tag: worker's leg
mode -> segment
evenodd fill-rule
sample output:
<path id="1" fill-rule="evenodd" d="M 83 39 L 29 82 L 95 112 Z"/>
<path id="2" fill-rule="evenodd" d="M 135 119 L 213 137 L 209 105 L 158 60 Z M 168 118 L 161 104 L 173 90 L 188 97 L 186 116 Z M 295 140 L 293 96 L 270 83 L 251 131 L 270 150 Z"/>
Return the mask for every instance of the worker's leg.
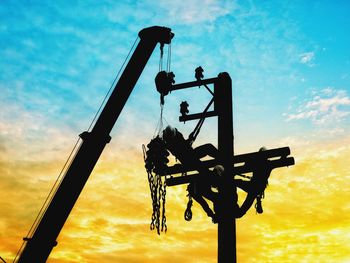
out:
<path id="1" fill-rule="evenodd" d="M 255 199 L 264 192 L 265 188 L 266 188 L 268 179 L 271 172 L 271 169 L 267 167 L 267 168 L 264 167 L 261 169 L 253 172 L 253 176 L 251 180 L 252 181 L 235 180 L 237 187 L 239 187 L 248 193 L 246 198 L 241 206 L 236 213 L 236 217 L 239 218 L 243 216 L 249 209 L 252 205 Z"/>
<path id="2" fill-rule="evenodd" d="M 238 209 L 236 212 L 236 218 L 241 218 L 249 209 L 252 205 L 256 197 L 256 194 L 250 193 L 248 192 L 247 196 L 242 205 Z"/>
<path id="3" fill-rule="evenodd" d="M 215 216 L 215 215 L 211 208 L 209 206 L 206 200 L 203 198 L 201 190 L 203 189 L 199 189 L 197 184 L 193 183 L 190 183 L 187 189 L 190 195 L 195 201 L 199 203 L 208 216 L 212 218 L 214 222 Z"/>
<path id="4" fill-rule="evenodd" d="M 211 190 L 212 189 L 207 189 L 204 193 L 203 191 L 203 196 L 214 203 L 215 202 L 217 201 L 218 197 L 218 193 Z"/>
<path id="5" fill-rule="evenodd" d="M 243 190 L 243 191 L 247 192 L 249 191 L 251 182 L 249 181 L 247 181 L 239 179 L 235 179 L 234 182 L 236 187 L 237 187 Z"/>
<path id="6" fill-rule="evenodd" d="M 205 144 L 200 146 L 199 146 L 194 149 L 194 152 L 198 158 L 203 158 L 201 157 L 209 156 L 215 158 L 217 157 L 217 154 L 218 150 L 211 144 Z"/>
<path id="7" fill-rule="evenodd" d="M 209 217 L 211 217 L 214 223 L 218 222 L 217 221 L 216 216 L 212 210 L 209 206 L 207 202 L 202 196 L 198 195 L 194 196 L 193 195 L 194 200 L 198 202 L 202 207 L 203 209 Z"/>

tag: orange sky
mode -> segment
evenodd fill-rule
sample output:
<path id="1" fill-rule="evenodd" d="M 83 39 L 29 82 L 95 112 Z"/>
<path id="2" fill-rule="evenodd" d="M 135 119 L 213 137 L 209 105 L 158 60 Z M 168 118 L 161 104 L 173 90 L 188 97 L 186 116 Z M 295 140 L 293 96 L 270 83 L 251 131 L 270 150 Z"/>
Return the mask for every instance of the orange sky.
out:
<path id="1" fill-rule="evenodd" d="M 193 220 L 187 223 L 183 218 L 183 213 L 187 204 L 185 186 L 167 187 L 167 215 L 168 233 L 159 235 L 149 230 L 151 207 L 147 178 L 143 166 L 141 152 L 133 152 L 115 153 L 118 146 L 111 141 L 95 169 L 67 221 L 58 239 L 58 245 L 51 254 L 48 262 L 216 262 L 216 252 L 217 246 L 216 225 L 212 224 L 196 203 L 193 209 Z M 310 145 L 306 148 L 290 145 L 297 164 L 293 167 L 276 169 L 272 173 L 263 203 L 264 211 L 263 215 L 256 215 L 254 209 L 241 219 L 237 220 L 237 250 L 238 262 L 329 262 L 330 257 L 335 262 L 345 262 L 349 260 L 350 207 L 348 202 L 349 184 L 349 173 L 346 163 L 350 153 L 349 136 L 341 140 L 323 145 L 321 151 L 319 145 Z M 12 260 L 21 243 L 21 238 L 26 235 L 40 207 L 52 184 L 59 167 L 57 158 L 50 161 L 31 160 L 19 162 L 1 162 L 1 203 L 0 246 L 1 256 L 8 261 Z"/>

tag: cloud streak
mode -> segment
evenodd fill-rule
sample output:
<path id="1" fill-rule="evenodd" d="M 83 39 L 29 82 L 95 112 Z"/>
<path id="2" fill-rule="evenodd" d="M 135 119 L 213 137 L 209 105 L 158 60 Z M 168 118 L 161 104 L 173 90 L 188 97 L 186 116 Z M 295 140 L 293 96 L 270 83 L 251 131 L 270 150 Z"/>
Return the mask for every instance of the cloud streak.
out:
<path id="1" fill-rule="evenodd" d="M 168 1 L 161 1 L 159 5 L 167 11 L 171 21 L 172 19 L 172 24 L 199 24 L 205 22 L 213 22 L 217 19 L 230 13 L 237 8 L 235 1 L 228 1 L 200 0 L 196 0 L 188 2 L 177 2 L 166 0 Z"/>
<path id="2" fill-rule="evenodd" d="M 314 123 L 320 125 L 343 121 L 350 113 L 350 98 L 345 90 L 337 90 L 329 88 L 322 90 L 319 94 L 314 95 L 313 98 L 302 105 L 298 108 L 296 113 L 286 114 L 286 121 L 309 119 Z"/>
<path id="3" fill-rule="evenodd" d="M 303 53 L 299 55 L 300 61 L 301 64 L 305 64 L 311 67 L 315 64 L 313 62 L 315 58 L 315 56 L 314 52 L 305 52 L 307 53 Z"/>

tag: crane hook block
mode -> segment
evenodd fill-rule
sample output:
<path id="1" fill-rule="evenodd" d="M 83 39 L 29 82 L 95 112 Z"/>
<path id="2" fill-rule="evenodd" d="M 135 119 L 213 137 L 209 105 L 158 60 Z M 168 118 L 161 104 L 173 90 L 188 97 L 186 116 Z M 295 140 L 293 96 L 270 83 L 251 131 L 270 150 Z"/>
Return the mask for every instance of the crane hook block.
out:
<path id="1" fill-rule="evenodd" d="M 174 77 L 175 79 L 175 76 L 173 72 L 160 71 L 155 78 L 155 82 L 157 90 L 162 96 L 166 96 L 169 92 L 171 89 L 172 84 L 176 83 L 175 82 Z"/>

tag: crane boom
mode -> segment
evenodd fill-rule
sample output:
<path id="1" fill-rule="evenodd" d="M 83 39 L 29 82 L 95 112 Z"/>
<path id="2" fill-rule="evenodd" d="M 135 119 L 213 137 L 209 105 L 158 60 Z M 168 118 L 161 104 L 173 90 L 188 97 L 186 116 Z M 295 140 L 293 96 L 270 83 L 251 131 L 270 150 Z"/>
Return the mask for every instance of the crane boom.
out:
<path id="1" fill-rule="evenodd" d="M 140 40 L 133 54 L 125 68 L 119 80 L 116 84 L 105 106 L 91 131 L 92 132 L 83 132 L 80 136 L 83 141 L 80 147 L 65 174 L 63 179 L 32 236 L 28 238 L 26 243 L 17 261 L 21 263 L 46 262 L 53 248 L 57 243 L 56 239 L 60 232 L 72 209 L 92 171 L 100 156 L 105 146 L 112 139 L 109 135 L 136 83 L 140 76 L 155 47 L 159 42 L 161 45 L 170 44 L 171 40 L 174 35 L 170 28 L 154 26 L 141 30 L 139 33 Z"/>

